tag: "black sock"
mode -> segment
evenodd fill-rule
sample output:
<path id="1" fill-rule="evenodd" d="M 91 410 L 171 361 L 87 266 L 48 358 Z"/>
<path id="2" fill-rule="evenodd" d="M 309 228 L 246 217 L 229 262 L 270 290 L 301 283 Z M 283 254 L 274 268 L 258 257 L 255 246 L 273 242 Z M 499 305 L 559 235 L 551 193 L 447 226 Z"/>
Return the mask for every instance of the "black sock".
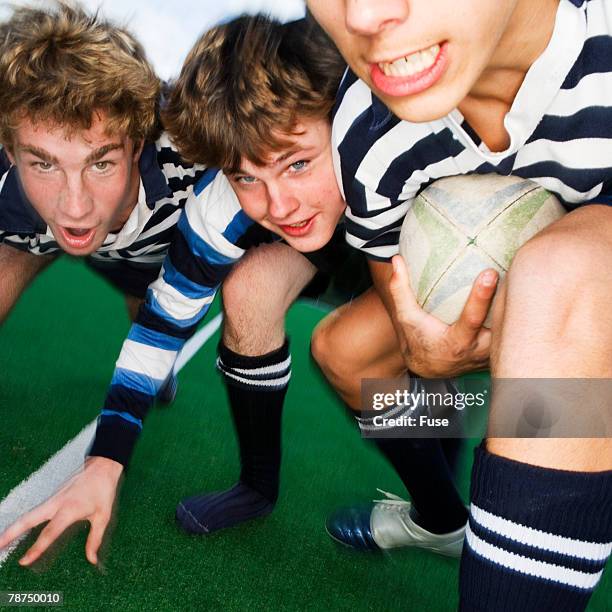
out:
<path id="1" fill-rule="evenodd" d="M 527 612 L 584 610 L 602 574 L 612 548 L 612 471 L 594 473 L 576 472 L 538 467 L 497 456 L 480 447 L 476 449 L 472 475 L 470 516 L 460 569 L 460 610 L 467 612 L 490 610 L 505 612 L 520 610 Z"/>
<path id="2" fill-rule="evenodd" d="M 455 479 L 458 475 L 460 453 L 463 445 L 463 440 L 460 438 L 441 438 L 440 443 L 450 471 Z"/>
<path id="3" fill-rule="evenodd" d="M 266 514 L 272 511 L 278 496 L 281 455 L 281 426 L 282 410 L 291 371 L 291 362 L 287 339 L 281 348 L 265 355 L 252 357 L 239 355 L 220 343 L 217 365 L 225 381 L 240 452 L 241 468 L 239 482 L 227 491 L 201 495 L 182 501 L 177 510 L 177 518 L 189 532 L 206 533 Z"/>
<path id="4" fill-rule="evenodd" d="M 440 534 L 457 530 L 467 523 L 468 513 L 457 491 L 439 439 L 413 438 L 381 438 L 373 440 L 384 456 L 389 460 L 404 484 L 409 494 L 415 511 L 411 516 L 416 523 L 431 533 Z"/>
<path id="5" fill-rule="evenodd" d="M 433 438 L 384 437 L 374 438 L 371 432 L 375 430 L 373 419 L 381 413 L 373 411 L 369 412 L 364 411 L 356 418 L 361 430 L 368 433 L 378 448 L 391 464 L 404 484 L 410 496 L 412 503 L 411 517 L 419 525 L 431 533 L 440 534 L 452 532 L 464 526 L 468 518 L 468 513 L 457 491 L 450 468 L 439 439 Z M 402 416 L 403 407 L 393 407 L 386 414 L 397 418 Z"/>

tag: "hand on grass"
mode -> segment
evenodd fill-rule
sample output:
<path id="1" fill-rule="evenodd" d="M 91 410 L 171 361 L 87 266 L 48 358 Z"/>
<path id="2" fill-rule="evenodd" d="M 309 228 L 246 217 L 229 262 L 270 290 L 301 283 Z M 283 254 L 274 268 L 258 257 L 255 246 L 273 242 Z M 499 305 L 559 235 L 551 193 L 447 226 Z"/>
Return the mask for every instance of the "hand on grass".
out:
<path id="1" fill-rule="evenodd" d="M 124 466 L 112 460 L 102 457 L 90 457 L 86 460 L 83 470 L 67 482 L 59 491 L 46 501 L 21 517 L 0 535 L 0 549 L 42 522 L 49 522 L 39 535 L 36 541 L 19 561 L 20 565 L 27 566 L 35 562 L 66 529 L 74 523 L 85 520 L 89 521 L 90 529 L 86 544 L 86 556 L 89 562 L 95 565 L 99 559 L 97 554 L 110 519 L 120 477 Z"/>
<path id="2" fill-rule="evenodd" d="M 402 353 L 407 366 L 410 371 L 427 378 L 453 377 L 466 372 L 488 367 L 491 338 L 491 331 L 483 326 L 496 289 L 498 278 L 497 272 L 491 269 L 481 272 L 475 281 L 460 317 L 454 324 L 448 325 L 422 309 L 416 299 L 410 284 L 408 269 L 402 257 L 397 255 L 392 259 L 393 273 L 389 282 L 389 290 L 393 303 L 396 317 L 401 329 L 399 340 Z"/>

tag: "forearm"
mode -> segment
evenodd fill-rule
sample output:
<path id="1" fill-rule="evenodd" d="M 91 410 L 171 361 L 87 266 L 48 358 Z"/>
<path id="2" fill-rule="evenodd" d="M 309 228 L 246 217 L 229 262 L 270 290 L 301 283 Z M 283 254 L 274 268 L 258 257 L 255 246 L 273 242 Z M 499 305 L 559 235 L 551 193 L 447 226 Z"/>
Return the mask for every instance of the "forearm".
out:
<path id="1" fill-rule="evenodd" d="M 10 312 L 24 290 L 34 277 L 52 261 L 55 260 L 53 256 L 34 255 L 5 244 L 0 244 L 0 324 L 4 322 Z"/>
<path id="2" fill-rule="evenodd" d="M 160 388 L 172 371 L 177 356 L 184 344 L 195 332 L 198 324 L 206 314 L 218 289 L 244 251 L 224 236 L 236 214 L 236 208 L 227 210 L 222 206 L 223 200 L 208 199 L 209 189 L 218 198 L 214 183 L 198 196 L 191 196 L 177 224 L 178 231 L 170 247 L 159 278 L 148 289 L 146 299 L 123 345 L 98 424 L 96 438 L 90 454 L 109 458 L 126 465 L 141 431 L 144 418 L 152 406 Z M 221 205 L 221 211 L 227 213 L 228 223 L 214 223 L 204 217 Z M 231 233 L 237 241 L 242 235 L 233 228 Z M 220 174 L 215 180 L 226 180 Z"/>
<path id="3" fill-rule="evenodd" d="M 128 464 L 143 427 L 143 423 L 155 400 L 161 386 L 171 373 L 176 357 L 186 341 L 193 335 L 200 320 L 205 316 L 210 302 L 195 305 L 198 314 L 186 320 L 176 319 L 176 313 L 164 311 L 150 289 L 148 299 L 131 328 L 127 338 L 124 342 L 98 422 L 95 440 L 89 454 L 114 460 L 125 466 Z"/>

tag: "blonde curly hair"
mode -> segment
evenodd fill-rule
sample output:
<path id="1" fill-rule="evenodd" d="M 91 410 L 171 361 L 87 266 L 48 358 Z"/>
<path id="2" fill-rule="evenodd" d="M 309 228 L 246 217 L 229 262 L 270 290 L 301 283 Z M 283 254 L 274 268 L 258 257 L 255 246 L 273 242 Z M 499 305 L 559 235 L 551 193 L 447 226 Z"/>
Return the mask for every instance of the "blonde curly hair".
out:
<path id="1" fill-rule="evenodd" d="M 94 113 L 103 111 L 108 119 L 107 132 L 125 134 L 135 140 L 154 140 L 160 131 L 159 112 L 160 82 L 147 60 L 142 46 L 125 30 L 100 18 L 98 14 L 89 14 L 77 4 L 58 1 L 46 7 L 15 7 L 10 18 L 0 25 L 0 141 L 9 151 L 13 143 L 13 131 L 25 116 L 33 122 L 49 122 L 67 131 L 90 128 Z"/>

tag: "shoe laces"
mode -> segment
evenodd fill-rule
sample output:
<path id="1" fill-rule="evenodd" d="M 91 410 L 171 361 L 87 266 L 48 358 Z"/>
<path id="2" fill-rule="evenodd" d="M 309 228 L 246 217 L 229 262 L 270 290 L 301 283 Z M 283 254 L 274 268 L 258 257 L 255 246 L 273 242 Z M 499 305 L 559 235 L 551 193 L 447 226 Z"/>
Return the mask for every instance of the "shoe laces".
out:
<path id="1" fill-rule="evenodd" d="M 386 496 L 384 499 L 377 499 L 373 500 L 376 504 L 381 504 L 382 508 L 399 514 L 408 516 L 412 503 L 395 494 L 385 491 L 377 487 L 378 492 Z"/>

